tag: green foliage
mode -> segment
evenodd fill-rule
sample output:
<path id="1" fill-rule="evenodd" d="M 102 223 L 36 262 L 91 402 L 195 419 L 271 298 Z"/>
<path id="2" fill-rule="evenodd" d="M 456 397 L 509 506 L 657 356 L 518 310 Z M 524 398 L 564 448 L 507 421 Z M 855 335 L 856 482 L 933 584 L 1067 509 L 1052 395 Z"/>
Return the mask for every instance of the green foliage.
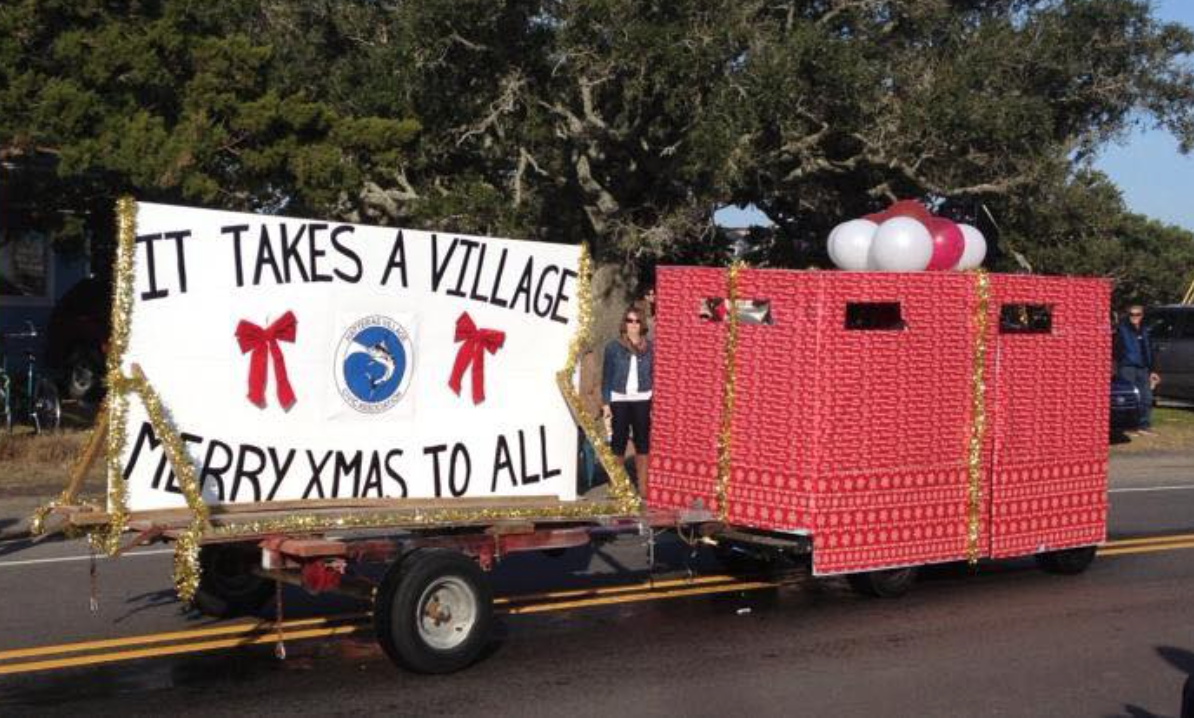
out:
<path id="1" fill-rule="evenodd" d="M 1116 279 L 1118 296 L 1170 297 L 1188 263 L 1190 236 L 1128 214 L 1111 183 L 1086 168 L 1104 143 L 1143 123 L 1168 129 L 1187 150 L 1194 144 L 1194 35 L 1182 26 L 1161 23 L 1145 0 L 454 0 L 227 1 L 11 0 L 0 9 L 0 150 L 9 158 L 54 153 L 62 206 L 74 209 L 128 192 L 155 200 L 592 243 L 600 257 L 619 262 L 723 261 L 729 245 L 712 225 L 711 212 L 725 203 L 755 203 L 778 223 L 777 231 L 747 238 L 752 262 L 799 267 L 824 263 L 823 237 L 834 224 L 904 197 L 919 197 L 958 219 L 978 221 L 995 241 L 994 264 L 1005 269 L 1098 274 Z"/>

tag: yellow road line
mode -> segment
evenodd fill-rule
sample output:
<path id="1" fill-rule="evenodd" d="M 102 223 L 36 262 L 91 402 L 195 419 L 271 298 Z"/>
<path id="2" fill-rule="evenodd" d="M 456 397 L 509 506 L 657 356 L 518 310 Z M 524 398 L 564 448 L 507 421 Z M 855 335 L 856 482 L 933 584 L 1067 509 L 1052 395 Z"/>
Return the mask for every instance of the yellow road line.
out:
<path id="1" fill-rule="evenodd" d="M 167 646 L 135 649 L 64 658 L 0 665 L 0 675 L 68 668 L 153 657 L 158 657 L 269 643 L 277 641 L 277 634 L 267 622 L 259 633 L 210 641 L 185 642 Z M 575 608 L 641 602 L 736 591 L 746 591 L 777 587 L 778 583 L 764 582 L 738 582 L 726 584 L 710 585 L 705 585 L 661 591 L 646 591 L 635 594 L 608 595 L 570 601 L 499 608 L 497 613 L 513 615 L 568 610 Z M 284 639 L 288 641 L 344 635 L 372 629 L 364 614 L 355 614 L 357 621 L 338 626 L 284 632 Z M 145 637 L 156 640 L 142 642 L 159 642 L 157 634 Z M 51 649 L 64 647 L 45 647 L 44 653 L 52 653 Z M 351 620 L 341 616 L 339 620 Z"/>
<path id="2" fill-rule="evenodd" d="M 170 642 L 190 639 L 235 634 L 249 634 L 277 630 L 276 624 L 269 621 L 259 621 L 251 623 L 242 623 L 189 630 L 74 643 L 52 646 L 46 646 L 11 650 L 0 653 L 0 661 L 48 655 L 56 655 L 127 646 Z M 325 625 L 329 623 L 349 621 L 367 617 L 369 613 L 354 613 L 286 621 L 282 623 L 283 630 L 313 626 Z"/>
<path id="3" fill-rule="evenodd" d="M 743 582 L 734 584 L 697 587 L 662 592 L 606 597 L 533 605 L 511 607 L 501 612 L 514 615 L 537 613 L 566 610 L 596 606 L 651 601 L 737 591 L 748 591 L 779 587 L 781 583 L 765 582 Z"/>
<path id="4" fill-rule="evenodd" d="M 0 652 L 0 662 L 17 659 L 164 643 L 180 641 L 172 645 L 149 647 L 0 665 L 0 675 L 58 669 L 271 643 L 277 640 L 275 623 L 262 621 L 190 630 L 13 650 Z M 585 589 L 578 589 L 495 598 L 495 607 L 500 614 L 521 615 L 743 591 L 775 588 L 789 581 L 742 581 L 726 574 Z M 285 640 L 301 640 L 351 634 L 371 629 L 368 612 L 293 620 L 282 623 Z M 1194 533 L 1109 542 L 1098 550 L 1103 557 L 1194 548 Z M 224 635 L 216 640 L 193 640 Z"/>
<path id="5" fill-rule="evenodd" d="M 1194 548 L 1194 541 L 1186 541 L 1178 543 L 1166 543 L 1147 545 L 1130 546 L 1122 548 L 1100 549 L 1097 555 L 1106 557 L 1142 553 L 1156 552 L 1183 549 Z"/>
<path id="6" fill-rule="evenodd" d="M 0 675 L 57 669 L 131 660 L 142 658 L 157 657 L 199 652 L 273 642 L 277 640 L 276 634 L 266 634 L 192 643 L 185 643 L 159 647 L 123 651 L 7 665 L 0 665 Z M 286 641 L 349 634 L 366 629 L 370 625 L 362 623 L 328 628 L 312 629 L 285 634 Z"/>
<path id="7" fill-rule="evenodd" d="M 711 576 L 697 576 L 686 578 L 671 579 L 603 587 L 567 590 L 552 592 L 501 597 L 495 598 L 495 605 L 522 603 L 539 600 L 552 600 L 556 599 L 629 593 L 634 591 L 694 585 L 701 585 L 739 581 L 739 578 L 728 575 L 713 575 Z"/>
<path id="8" fill-rule="evenodd" d="M 277 625 L 269 621 L 259 621 L 172 632 L 144 635 L 11 650 L 0 652 L 0 662 L 16 659 L 81 652 L 135 645 L 162 643 L 207 637 L 251 634 L 266 631 L 276 631 Z M 652 588 L 652 583 L 644 582 L 635 584 L 499 597 L 494 600 L 495 606 L 525 603 L 531 601 L 631 593 Z M 365 612 L 285 621 L 282 625 L 284 631 L 366 618 L 372 614 Z M 653 587 L 660 588 L 687 585 L 703 585 L 738 581 L 732 576 L 720 575 L 655 581 Z"/>
<path id="9" fill-rule="evenodd" d="M 1150 545 L 1160 543 L 1170 543 L 1179 541 L 1194 540 L 1194 533 L 1183 534 L 1165 535 L 1141 538 L 1123 539 L 1109 542 L 1104 546 L 1107 548 L 1115 548 L 1124 546 L 1143 545 Z"/>

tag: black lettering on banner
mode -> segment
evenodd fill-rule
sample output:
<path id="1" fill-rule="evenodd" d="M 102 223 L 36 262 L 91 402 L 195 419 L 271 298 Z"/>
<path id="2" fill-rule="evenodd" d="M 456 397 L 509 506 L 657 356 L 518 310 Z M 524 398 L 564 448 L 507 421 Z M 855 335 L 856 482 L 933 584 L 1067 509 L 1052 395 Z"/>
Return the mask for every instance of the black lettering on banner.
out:
<path id="1" fill-rule="evenodd" d="M 168 458 L 164 452 L 159 457 L 158 463 L 153 476 L 152 484 L 152 488 L 157 489 L 161 488 L 162 480 L 166 473 L 168 465 Z"/>
<path id="2" fill-rule="evenodd" d="M 150 423 L 143 421 L 128 462 L 123 471 L 123 479 L 127 482 L 130 478 L 138 461 L 144 443 L 148 443 L 150 451 L 155 451 L 161 445 L 161 441 L 157 438 Z M 156 480 L 152 488 L 158 488 Z"/>
<path id="3" fill-rule="evenodd" d="M 302 277 L 303 282 L 309 282 L 310 278 L 299 253 L 299 244 L 303 239 L 304 233 L 307 228 L 307 224 L 300 224 L 292 242 L 289 237 L 289 226 L 283 222 L 280 226 L 281 232 L 281 246 L 283 267 L 286 283 L 292 282 L 291 268 L 292 263 L 297 270 L 297 274 Z"/>
<path id="4" fill-rule="evenodd" d="M 446 444 L 424 447 L 423 454 L 432 456 L 433 468 L 434 492 L 436 498 L 442 497 L 442 485 L 440 461 L 440 454 L 448 448 Z"/>
<path id="5" fill-rule="evenodd" d="M 168 290 L 158 288 L 157 281 L 157 268 L 154 250 L 154 243 L 162 238 L 162 234 L 138 235 L 134 243 L 145 245 L 146 265 L 148 274 L 149 290 L 141 293 L 141 299 L 146 301 L 165 297 L 169 294 Z"/>
<path id="6" fill-rule="evenodd" d="M 471 475 L 471 460 L 467 450 L 464 444 L 458 443 L 454 445 L 451 453 L 449 475 L 449 487 L 450 491 L 454 497 L 459 497 L 464 495 L 467 491 L 469 486 Z M 458 457 L 463 457 L 464 464 L 463 475 L 463 483 L 458 485 L 457 478 Z"/>
<path id="7" fill-rule="evenodd" d="M 560 282 L 557 289 L 554 303 L 552 308 L 551 317 L 552 320 L 563 324 L 568 324 L 568 319 L 559 313 L 561 305 L 566 304 L 572 297 L 564 292 L 567 282 L 574 279 L 578 276 L 576 271 L 566 268 L 561 272 Z"/>
<path id="8" fill-rule="evenodd" d="M 377 498 L 383 498 L 382 483 L 382 469 L 381 467 L 382 461 L 377 451 L 372 451 L 370 458 L 369 465 L 366 471 L 365 481 L 361 490 L 360 497 L 364 498 L 369 495 L 371 490 L 375 490 L 375 494 Z"/>
<path id="9" fill-rule="evenodd" d="M 490 294 L 490 300 L 493 304 L 504 308 L 508 306 L 508 302 L 498 296 L 498 291 L 506 262 L 508 253 L 508 249 L 502 248 L 500 257 Z"/>
<path id="10" fill-rule="evenodd" d="M 526 265 L 517 285 L 513 296 L 510 302 L 510 307 L 515 309 L 521 295 L 524 303 L 523 310 L 526 314 L 531 314 L 530 301 L 534 270 L 533 257 L 528 257 Z"/>
<path id="11" fill-rule="evenodd" d="M 283 277 L 274 254 L 267 227 L 263 225 L 260 233 L 253 282 L 254 287 L 260 285 L 264 267 L 268 265 L 274 276 L 276 284 L 283 284 Z"/>
<path id="12" fill-rule="evenodd" d="M 490 302 L 489 297 L 478 293 L 478 287 L 482 274 L 482 270 L 485 265 L 485 259 L 487 251 L 487 243 L 480 243 L 479 246 L 480 255 L 478 259 L 478 266 L 477 270 L 474 274 L 473 280 L 469 294 L 469 298 L 473 300 L 485 302 Z"/>
<path id="13" fill-rule="evenodd" d="M 311 477 L 302 497 L 304 499 L 309 498 L 313 488 L 318 489 L 318 498 L 322 499 L 326 497 L 322 482 L 322 473 L 332 457 L 332 452 L 325 452 L 321 461 L 316 462 L 315 456 L 311 450 L 305 451 L 311 473 Z"/>
<path id="14" fill-rule="evenodd" d="M 540 474 L 528 474 L 527 465 L 527 450 L 524 431 L 519 430 L 518 435 L 520 459 L 521 477 L 521 485 L 537 483 L 541 480 Z"/>
<path id="15" fill-rule="evenodd" d="M 286 476 L 297 452 L 291 448 L 286 454 L 285 462 L 280 462 L 278 453 L 275 448 L 271 447 L 268 450 L 271 463 L 274 471 L 275 479 L 266 499 L 268 501 L 272 501 Z"/>
<path id="16" fill-rule="evenodd" d="M 549 468 L 547 445 L 546 426 L 541 424 L 539 428 L 541 455 L 541 467 L 543 474 L 543 480 L 546 481 L 561 474 L 562 470 L 558 468 L 554 469 Z"/>
<path id="17" fill-rule="evenodd" d="M 441 264 L 439 260 L 438 237 L 434 232 L 432 235 L 432 291 L 436 292 L 445 274 L 457 244 L 457 240 L 453 239 Z"/>
<path id="18" fill-rule="evenodd" d="M 466 239 L 453 240 L 458 241 L 460 245 L 465 247 L 464 254 L 459 271 L 455 288 L 446 290 L 446 295 L 464 298 L 465 294 L 463 289 L 468 269 L 473 251 L 478 245 L 477 241 Z"/>
<path id="19" fill-rule="evenodd" d="M 350 225 L 339 225 L 333 229 L 330 236 L 333 247 L 340 255 L 351 260 L 355 267 L 354 274 L 343 273 L 338 266 L 334 271 L 336 277 L 342 281 L 355 284 L 359 282 L 363 275 L 363 267 L 360 257 L 349 247 L 340 241 L 340 234 L 346 234 L 353 235 L 354 227 Z M 389 268 L 387 266 L 387 277 Z M 386 282 L 383 277 L 383 284 Z"/>
<path id="20" fill-rule="evenodd" d="M 408 494 L 406 481 L 397 470 L 391 466 L 390 461 L 395 457 L 401 457 L 403 453 L 402 449 L 392 449 L 385 455 L 385 470 L 388 477 L 397 483 L 401 489 L 401 498 L 406 498 Z"/>
<path id="21" fill-rule="evenodd" d="M 308 255 L 310 266 L 311 276 L 311 280 L 316 283 L 333 281 L 332 275 L 328 274 L 320 274 L 319 267 L 320 260 L 326 255 L 326 251 L 317 247 L 317 233 L 327 230 L 328 225 L 323 223 L 312 223 L 307 225 L 308 235 Z"/>
<path id="22" fill-rule="evenodd" d="M 401 283 L 403 288 L 408 287 L 406 266 L 404 238 L 403 233 L 400 229 L 394 241 L 380 285 L 385 286 L 388 282 L 392 270 L 395 268 L 399 269 Z M 433 235 L 433 252 L 434 250 L 434 239 L 435 235 Z"/>
<path id="23" fill-rule="evenodd" d="M 230 500 L 234 502 L 239 498 L 242 480 L 246 480 L 251 483 L 253 491 L 253 502 L 261 502 L 261 489 L 259 478 L 266 467 L 266 455 L 263 450 L 255 446 L 247 444 L 241 444 L 239 451 Z M 248 468 L 246 458 L 251 455 L 256 458 L 256 467 Z"/>
<path id="24" fill-rule="evenodd" d="M 508 443 L 505 436 L 499 434 L 495 450 L 494 466 L 491 484 L 491 492 L 496 494 L 499 474 L 504 470 L 507 472 L 512 486 L 517 487 L 518 481 L 514 471 L 513 462 L 511 458 Z"/>
<path id="25" fill-rule="evenodd" d="M 543 271 L 539 278 L 536 286 L 534 302 L 534 311 L 536 315 L 542 318 L 546 318 L 550 315 L 554 302 L 554 297 L 550 294 L 544 295 L 543 288 L 548 276 L 554 273 L 559 273 L 560 269 L 555 265 L 548 265 Z M 546 306 L 541 306 L 541 300 L 547 298 Z"/>
<path id="26" fill-rule="evenodd" d="M 353 484 L 351 498 L 359 497 L 360 483 L 360 473 L 362 462 L 362 452 L 358 451 L 353 454 L 351 461 L 347 460 L 341 452 L 336 452 L 333 476 L 333 497 L 341 499 L 341 479 L 351 476 Z"/>
<path id="27" fill-rule="evenodd" d="M 164 490 L 171 493 L 182 494 L 183 492 L 177 481 L 176 473 L 172 465 L 167 476 L 166 484 Z M 184 444 L 184 451 L 187 444 L 199 444 L 203 442 L 202 437 L 185 432 L 180 432 L 179 436 Z M 184 456 L 189 462 L 190 458 L 189 453 L 184 453 Z M 154 488 L 158 486 L 155 478 Z"/>
<path id="28" fill-rule="evenodd" d="M 235 266 L 237 287 L 244 287 L 244 278 L 243 265 L 241 253 L 241 235 L 249 229 L 249 225 L 233 225 L 229 226 L 221 227 L 220 232 L 225 235 L 232 233 L 233 241 Z"/>
<path id="29" fill-rule="evenodd" d="M 202 493 L 209 478 L 213 479 L 217 484 L 217 499 L 222 502 L 225 498 L 225 490 L 224 475 L 232 466 L 234 452 L 228 445 L 213 438 L 208 444 L 207 451 L 199 474 L 198 481 Z M 217 449 L 222 450 L 224 454 L 224 459 L 222 465 L 217 467 L 213 459 Z"/>
<path id="30" fill-rule="evenodd" d="M 184 242 L 186 238 L 191 236 L 191 230 L 182 230 L 178 231 L 164 233 L 164 238 L 175 240 L 175 245 L 177 260 L 179 287 L 180 293 L 187 293 L 187 282 L 185 252 L 185 246 Z"/>

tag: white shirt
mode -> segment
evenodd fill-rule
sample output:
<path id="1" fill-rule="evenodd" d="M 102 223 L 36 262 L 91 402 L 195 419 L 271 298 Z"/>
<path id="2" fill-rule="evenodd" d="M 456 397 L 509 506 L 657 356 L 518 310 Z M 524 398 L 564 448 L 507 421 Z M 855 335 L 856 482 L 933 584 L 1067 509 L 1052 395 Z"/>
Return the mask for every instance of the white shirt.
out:
<path id="1" fill-rule="evenodd" d="M 652 399 L 652 391 L 648 390 L 644 392 L 639 392 L 639 384 L 637 374 L 638 363 L 637 356 L 632 353 L 630 358 L 629 369 L 625 392 L 611 391 L 611 402 L 619 402 L 646 401 Z"/>

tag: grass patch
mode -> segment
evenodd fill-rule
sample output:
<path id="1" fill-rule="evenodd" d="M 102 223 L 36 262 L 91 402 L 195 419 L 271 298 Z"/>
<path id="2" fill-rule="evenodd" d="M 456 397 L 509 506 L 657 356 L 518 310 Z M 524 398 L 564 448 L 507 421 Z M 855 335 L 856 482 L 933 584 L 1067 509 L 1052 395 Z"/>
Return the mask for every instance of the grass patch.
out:
<path id="1" fill-rule="evenodd" d="M 81 429 L 65 429 L 60 431 L 38 435 L 31 432 L 15 432 L 10 435 L 0 434 L 0 496 L 43 496 L 49 499 L 61 492 L 68 482 L 72 468 L 84 449 L 90 436 L 90 431 Z M 102 458 L 94 463 L 84 481 L 83 492 L 94 494 L 104 492 L 103 463 Z"/>
<path id="2" fill-rule="evenodd" d="M 1112 450 L 1116 452 L 1171 451 L 1194 451 L 1194 409 L 1169 407 L 1155 407 L 1152 413 L 1152 426 L 1153 436 L 1141 435 L 1130 436 L 1126 442 L 1113 444 Z"/>

